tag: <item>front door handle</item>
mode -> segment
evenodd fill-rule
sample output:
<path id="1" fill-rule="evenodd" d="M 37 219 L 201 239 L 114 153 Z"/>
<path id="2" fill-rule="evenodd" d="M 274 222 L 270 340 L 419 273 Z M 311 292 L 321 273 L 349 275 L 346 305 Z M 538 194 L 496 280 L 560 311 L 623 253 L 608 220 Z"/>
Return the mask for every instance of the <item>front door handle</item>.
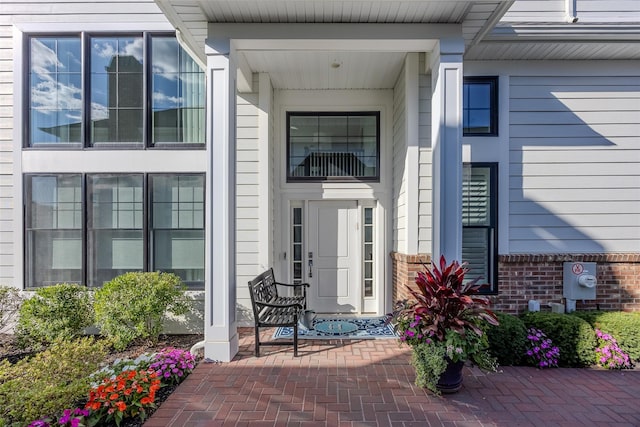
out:
<path id="1" fill-rule="evenodd" d="M 313 260 L 310 258 L 308 261 L 308 277 L 313 277 L 312 274 Z"/>

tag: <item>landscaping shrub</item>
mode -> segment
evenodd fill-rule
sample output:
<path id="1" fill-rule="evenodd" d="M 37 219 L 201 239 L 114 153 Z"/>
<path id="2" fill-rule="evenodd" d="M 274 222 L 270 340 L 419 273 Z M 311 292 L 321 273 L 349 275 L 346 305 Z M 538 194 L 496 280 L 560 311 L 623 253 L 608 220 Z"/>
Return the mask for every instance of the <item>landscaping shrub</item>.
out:
<path id="1" fill-rule="evenodd" d="M 596 341 L 595 332 L 589 323 L 579 317 L 563 314 L 547 312 L 531 312 L 523 315 L 522 318 L 527 328 L 534 328 L 542 330 L 546 335 L 560 351 L 559 366 L 564 367 L 580 367 L 589 366 L 594 363 L 594 354 L 596 346 Z"/>
<path id="2" fill-rule="evenodd" d="M 640 312 L 602 311 L 583 311 L 571 313 L 585 320 L 590 323 L 592 327 L 600 329 L 603 332 L 612 336 L 616 339 L 619 346 L 624 352 L 628 354 L 633 361 L 640 362 Z"/>
<path id="3" fill-rule="evenodd" d="M 177 275 L 170 273 L 151 272 L 149 273 L 133 272 L 124 274 L 103 285 L 95 294 L 95 302 L 96 320 L 102 334 L 110 338 L 117 351 L 126 348 L 129 343 L 138 338 L 147 339 L 157 342 L 167 312 L 180 316 L 189 310 L 189 303 L 184 294 L 186 287 Z"/>
<path id="4" fill-rule="evenodd" d="M 496 313 L 500 323 L 497 327 L 491 325 L 486 328 L 486 332 L 492 356 L 496 357 L 499 364 L 505 366 L 519 365 L 522 361 L 525 350 L 527 331 L 524 322 L 518 317 L 513 315 L 502 313 Z"/>
<path id="5" fill-rule="evenodd" d="M 20 307 L 18 320 L 15 332 L 23 343 L 36 343 L 47 344 L 57 340 L 67 340 L 75 338 L 81 335 L 86 327 L 91 326 L 94 321 L 94 313 L 89 291 L 83 286 L 72 284 L 59 284 L 52 286 L 38 289 L 32 298 L 25 299 Z"/>
<path id="6" fill-rule="evenodd" d="M 19 290 L 13 287 L 3 286 L 0 285 L 0 332 L 4 332 L 9 325 L 14 315 L 18 311 L 22 299 Z"/>
<path id="7" fill-rule="evenodd" d="M 14 422 L 18 425 L 25 425 L 44 416 L 56 416 L 74 405 L 78 401 L 86 398 L 90 385 L 89 375 L 96 370 L 106 355 L 105 346 L 89 337 L 76 340 L 55 342 L 50 348 L 28 359 L 24 359 L 12 365 L 7 361 L 0 362 L 0 424 L 10 425 Z"/>

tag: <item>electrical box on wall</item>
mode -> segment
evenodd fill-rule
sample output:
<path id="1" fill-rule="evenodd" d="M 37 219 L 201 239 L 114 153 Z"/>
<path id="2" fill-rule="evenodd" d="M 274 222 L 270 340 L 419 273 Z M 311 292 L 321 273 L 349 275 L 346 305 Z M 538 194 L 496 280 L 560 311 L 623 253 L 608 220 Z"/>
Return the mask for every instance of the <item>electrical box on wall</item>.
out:
<path id="1" fill-rule="evenodd" d="M 596 273 L 597 263 L 566 262 L 563 265 L 563 296 L 569 300 L 591 300 L 596 299 L 597 275 Z"/>

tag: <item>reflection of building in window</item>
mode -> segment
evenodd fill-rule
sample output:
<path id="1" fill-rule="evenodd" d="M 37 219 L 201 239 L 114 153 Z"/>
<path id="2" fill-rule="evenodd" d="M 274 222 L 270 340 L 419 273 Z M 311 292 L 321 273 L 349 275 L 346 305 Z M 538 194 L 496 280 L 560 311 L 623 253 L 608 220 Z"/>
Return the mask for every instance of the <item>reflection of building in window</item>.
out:
<path id="1" fill-rule="evenodd" d="M 203 144 L 205 123 L 204 112 L 204 74 L 199 67 L 178 44 L 174 37 L 162 36 L 152 36 L 148 59 L 125 53 L 130 45 L 137 45 L 143 38 L 88 38 L 96 44 L 92 48 L 92 57 L 95 62 L 89 74 L 90 89 L 75 89 L 79 93 L 84 92 L 89 105 L 89 123 L 88 138 L 83 138 L 85 131 L 79 110 L 71 115 L 56 106 L 46 109 L 31 101 L 31 145 L 47 143 L 78 143 L 88 139 L 90 145 L 132 144 L 137 145 L 145 143 L 149 145 L 190 143 Z M 49 86 L 47 96 L 56 99 L 70 90 L 61 81 Z M 147 67 L 151 69 L 148 90 L 145 91 L 143 76 Z M 37 91 L 36 73 L 31 72 L 32 99 Z M 149 131 L 145 142 L 144 115 L 148 115 Z M 48 79 L 65 80 L 56 73 L 48 72 Z M 33 135 L 37 130 L 56 138 L 47 138 Z M 109 60 L 102 70 L 99 61 L 103 58 Z M 32 48 L 32 57 L 43 49 Z M 34 36 L 32 46 L 40 41 Z M 150 103 L 144 100 L 145 92 L 149 98 Z M 51 55 L 58 55 L 49 48 Z M 57 123 L 53 127 L 44 124 Z M 78 94 L 77 103 L 82 103 Z M 112 47 L 112 52 L 104 47 Z"/>

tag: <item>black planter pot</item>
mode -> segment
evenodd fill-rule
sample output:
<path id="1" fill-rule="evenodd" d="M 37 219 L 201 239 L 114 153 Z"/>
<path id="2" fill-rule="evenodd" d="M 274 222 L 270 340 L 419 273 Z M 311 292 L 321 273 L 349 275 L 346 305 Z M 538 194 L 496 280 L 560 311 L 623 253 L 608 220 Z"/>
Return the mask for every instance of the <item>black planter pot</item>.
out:
<path id="1" fill-rule="evenodd" d="M 464 361 L 453 362 L 447 359 L 447 367 L 440 377 L 436 387 L 440 392 L 446 394 L 455 393 L 459 391 L 462 385 L 463 379 L 463 373 Z"/>

